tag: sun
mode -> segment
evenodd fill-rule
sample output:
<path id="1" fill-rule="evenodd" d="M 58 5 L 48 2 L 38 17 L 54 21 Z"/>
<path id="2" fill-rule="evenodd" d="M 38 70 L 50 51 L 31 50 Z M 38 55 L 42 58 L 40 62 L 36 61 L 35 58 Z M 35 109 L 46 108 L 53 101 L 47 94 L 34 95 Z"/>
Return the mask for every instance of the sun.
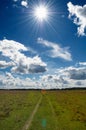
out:
<path id="1" fill-rule="evenodd" d="M 55 13 L 56 15 L 55 10 L 53 6 L 53 2 L 52 1 L 46 2 L 48 1 L 40 1 L 37 3 L 36 1 L 36 3 L 33 1 L 30 7 L 29 14 L 29 16 L 32 27 L 34 27 L 34 30 L 36 28 L 37 29 L 36 32 L 37 34 L 38 30 L 39 29 L 43 29 L 44 26 L 49 25 L 52 29 L 53 27 L 52 26 L 53 20 L 55 17 Z"/>
<path id="2" fill-rule="evenodd" d="M 48 9 L 46 6 L 42 5 L 38 6 L 37 6 L 34 11 L 34 14 L 35 18 L 41 22 L 45 20 L 47 20 L 49 14 Z"/>

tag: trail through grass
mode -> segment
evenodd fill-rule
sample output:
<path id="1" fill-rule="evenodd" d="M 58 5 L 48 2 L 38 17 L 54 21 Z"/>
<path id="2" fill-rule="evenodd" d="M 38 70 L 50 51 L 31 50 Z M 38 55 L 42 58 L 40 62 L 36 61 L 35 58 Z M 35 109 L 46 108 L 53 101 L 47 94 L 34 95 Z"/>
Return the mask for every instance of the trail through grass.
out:
<path id="1" fill-rule="evenodd" d="M 84 90 L 75 90 L 77 91 L 72 90 L 70 91 L 65 90 L 63 91 L 47 91 L 46 94 L 43 95 L 42 101 L 38 110 L 31 125 L 30 130 L 62 130 L 86 130 L 86 91 Z"/>
<path id="2" fill-rule="evenodd" d="M 35 91 L 37 90 L 32 91 L 28 90 L 30 91 L 0 91 L 0 130 L 43 130 L 86 130 L 86 90 L 71 90 L 43 91 Z M 42 96 L 42 99 L 39 98 Z"/>
<path id="3" fill-rule="evenodd" d="M 21 130 L 28 118 L 31 114 L 33 109 L 34 109 L 35 106 L 40 97 L 40 93 L 35 91 L 2 91 L 4 92 L 0 91 L 0 130 Z"/>
<path id="4" fill-rule="evenodd" d="M 37 112 L 34 117 L 34 121 L 33 119 L 30 129 L 27 130 L 57 130 L 57 125 L 55 121 L 56 120 L 52 106 L 50 102 L 49 101 L 48 97 L 45 95 L 43 95 L 43 97 Z"/>
<path id="5" fill-rule="evenodd" d="M 39 100 L 38 100 L 36 105 L 32 113 L 31 114 L 31 115 L 27 121 L 26 122 L 22 130 L 29 130 L 29 128 L 34 117 L 34 116 L 38 109 L 42 99 L 42 95 Z"/>

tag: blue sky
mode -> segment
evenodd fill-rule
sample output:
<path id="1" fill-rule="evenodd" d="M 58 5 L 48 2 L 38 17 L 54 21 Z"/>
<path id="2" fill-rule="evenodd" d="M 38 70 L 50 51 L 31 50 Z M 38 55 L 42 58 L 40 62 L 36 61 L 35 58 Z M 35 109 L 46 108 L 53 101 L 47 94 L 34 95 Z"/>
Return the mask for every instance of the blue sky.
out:
<path id="1" fill-rule="evenodd" d="M 78 87 L 86 87 L 86 4 L 85 0 L 80 1 L 80 0 L 75 1 L 73 0 L 69 1 L 69 0 L 31 0 L 1 0 L 0 3 L 0 88 L 43 88 L 58 88 L 63 89 L 61 88 Z M 37 16 L 36 11 L 37 7 L 39 9 L 39 7 L 43 7 L 43 8 L 47 10 L 47 15 L 44 19 L 40 20 L 41 14 L 39 10 L 39 17 Z"/>

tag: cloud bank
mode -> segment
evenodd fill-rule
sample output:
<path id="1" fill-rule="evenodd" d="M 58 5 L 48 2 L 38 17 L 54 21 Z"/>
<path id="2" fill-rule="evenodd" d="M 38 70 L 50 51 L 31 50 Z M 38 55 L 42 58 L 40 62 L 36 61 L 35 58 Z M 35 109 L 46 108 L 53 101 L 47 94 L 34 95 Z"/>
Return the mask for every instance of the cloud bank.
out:
<path id="1" fill-rule="evenodd" d="M 4 73 L 6 74 L 1 74 L 1 71 L 0 74 L 0 88 L 7 88 L 12 89 L 16 88 L 17 90 L 17 88 L 24 89 L 22 88 L 29 89 L 33 89 L 31 88 L 36 89 L 60 89 L 71 88 L 75 87 L 75 88 L 79 87 L 81 88 L 85 87 L 86 89 L 86 66 L 81 66 L 81 65 L 77 67 L 73 66 L 62 68 L 57 69 L 55 73 L 51 74 L 44 74 L 40 76 L 39 74 L 39 78 L 37 78 L 33 76 L 33 78 L 26 78 L 22 77 L 24 78 L 18 76 L 18 77 L 15 75 L 9 72 Z M 37 71 L 38 73 L 38 70 Z"/>
<path id="2" fill-rule="evenodd" d="M 77 28 L 77 32 L 79 36 L 86 36 L 86 31 L 85 33 L 86 29 L 86 4 L 82 6 L 78 5 L 75 5 L 70 2 L 68 3 L 67 3 L 69 14 L 69 18 L 73 20 L 73 23 L 77 25 L 78 27 Z"/>

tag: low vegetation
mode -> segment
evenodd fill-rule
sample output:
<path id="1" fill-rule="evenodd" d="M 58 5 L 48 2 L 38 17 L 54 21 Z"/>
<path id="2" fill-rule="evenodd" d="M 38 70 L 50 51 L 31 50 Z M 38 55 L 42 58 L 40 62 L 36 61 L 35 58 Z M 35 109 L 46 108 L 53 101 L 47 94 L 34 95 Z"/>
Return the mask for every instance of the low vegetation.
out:
<path id="1" fill-rule="evenodd" d="M 22 128 L 24 125 L 28 117 L 29 117 L 37 102 L 40 97 L 40 94 L 37 94 L 40 92 L 28 91 L 0 91 L 0 130 L 22 130 Z"/>
<path id="2" fill-rule="evenodd" d="M 86 90 L 66 90 L 48 91 L 31 91 L 33 90 L 21 91 L 18 90 L 14 91 L 2 91 L 1 89 L 0 94 L 0 130 L 22 130 L 23 127 L 31 115 L 35 107 L 41 96 L 42 94 L 42 99 L 37 111 L 32 121 L 29 129 L 27 130 L 86 130 Z"/>

